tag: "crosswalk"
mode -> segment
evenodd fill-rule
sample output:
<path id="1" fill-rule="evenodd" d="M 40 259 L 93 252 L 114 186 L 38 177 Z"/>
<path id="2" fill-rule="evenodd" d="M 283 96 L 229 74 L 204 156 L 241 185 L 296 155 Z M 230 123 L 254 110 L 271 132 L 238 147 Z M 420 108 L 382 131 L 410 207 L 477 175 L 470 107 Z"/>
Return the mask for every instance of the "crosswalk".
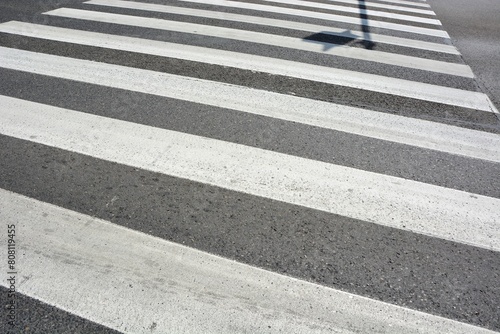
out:
<path id="1" fill-rule="evenodd" d="M 6 227 L 15 225 L 15 237 L 1 236 L 4 245 L 15 239 L 17 268 L 7 268 L 7 252 L 1 266 L 2 295 L 7 296 L 9 277 L 15 276 L 19 303 L 55 306 L 49 312 L 65 312 L 66 317 L 51 329 L 53 333 L 75 333 L 74 324 L 90 323 L 85 332 L 156 333 L 489 333 L 500 331 L 500 131 L 498 110 L 480 88 L 427 1 L 398 0 L 93 0 L 69 2 L 44 11 L 34 20 L 6 20 L 0 24 L 0 219 Z M 1 332 L 37 332 L 21 304 L 15 329 L 4 323 Z"/>

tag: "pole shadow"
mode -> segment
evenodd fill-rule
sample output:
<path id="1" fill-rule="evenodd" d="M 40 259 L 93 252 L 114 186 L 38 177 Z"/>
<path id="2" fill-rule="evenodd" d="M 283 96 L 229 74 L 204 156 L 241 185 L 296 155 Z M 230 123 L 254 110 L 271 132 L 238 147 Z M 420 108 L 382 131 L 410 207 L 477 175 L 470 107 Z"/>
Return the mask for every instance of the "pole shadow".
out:
<path id="1" fill-rule="evenodd" d="M 370 33 L 369 19 L 368 17 L 366 5 L 364 0 L 358 0 L 359 15 L 361 20 L 361 27 L 363 34 L 363 40 L 360 42 L 366 47 L 364 48 L 372 50 L 375 46 L 376 44 L 371 40 Z"/>
<path id="2" fill-rule="evenodd" d="M 335 47 L 348 44 L 353 41 L 357 40 L 360 36 L 353 34 L 349 29 L 340 33 L 334 33 L 327 31 L 322 31 L 303 38 L 303 40 L 314 43 L 323 44 L 323 51 L 327 51 Z"/>
<path id="3" fill-rule="evenodd" d="M 367 49 L 371 50 L 375 48 L 376 44 L 371 40 L 370 33 L 369 17 L 368 17 L 365 0 L 358 0 L 359 16 L 361 20 L 361 26 L 362 36 L 357 35 L 348 30 L 339 33 L 326 31 L 322 31 L 305 37 L 302 39 L 305 41 L 322 44 L 324 45 L 323 51 L 327 51 L 335 47 L 349 44 L 354 41 L 363 45 Z"/>

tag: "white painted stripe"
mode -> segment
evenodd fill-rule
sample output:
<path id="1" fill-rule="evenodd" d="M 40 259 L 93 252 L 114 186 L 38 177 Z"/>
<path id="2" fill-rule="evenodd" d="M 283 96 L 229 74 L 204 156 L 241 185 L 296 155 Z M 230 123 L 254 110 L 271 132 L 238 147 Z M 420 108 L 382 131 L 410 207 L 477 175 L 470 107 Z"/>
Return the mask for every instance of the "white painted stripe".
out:
<path id="1" fill-rule="evenodd" d="M 365 6 L 369 8 L 377 8 L 386 9 L 404 12 L 407 12 L 432 16 L 435 16 L 435 14 L 432 10 L 428 9 L 423 9 L 407 7 L 394 5 L 385 4 L 371 1 L 363 1 Z M 330 2 L 351 4 L 359 6 L 360 4 L 360 0 L 327 0 Z"/>
<path id="2" fill-rule="evenodd" d="M 0 189 L 0 220 L 6 225 L 16 225 L 17 259 L 22 271 L 15 288 L 18 292 L 123 333 L 246 333 L 423 333 L 493 333 L 488 330 L 425 313 L 412 310 L 285 276 L 226 259 L 128 229 L 105 221 Z M 1 261 L 0 284 L 8 289 L 7 262 Z M 0 240 L 3 246 L 7 244 L 7 233 L 1 233 Z"/>
<path id="3" fill-rule="evenodd" d="M 496 162 L 500 162 L 500 137 L 494 134 L 466 129 L 352 107 L 308 99 L 211 81 L 190 78 L 144 70 L 96 63 L 51 56 L 42 58 L 32 57 L 25 60 L 36 65 L 10 67 L 15 69 L 95 84 L 173 98 L 296 122 L 414 146 Z M 170 47 L 162 47 L 161 50 L 175 50 L 174 57 L 196 61 L 215 59 L 222 65 L 229 59 L 240 59 L 237 55 L 219 53 L 212 54 L 191 46 L 174 45 Z M 143 80 L 130 80 L 131 76 Z M 43 69 L 37 63 L 47 65 Z M 199 94 L 191 94 L 195 90 Z"/>
<path id="4" fill-rule="evenodd" d="M 500 251 L 500 199 L 488 197 L 390 176 L 383 175 L 227 142 L 132 123 L 11 98 L 0 110 L 0 133 L 9 136 L 147 170 L 306 207 L 391 227 L 493 250 Z"/>
<path id="5" fill-rule="evenodd" d="M 360 40 L 363 40 L 364 33 L 360 31 L 354 31 L 319 25 L 260 17 L 229 13 L 172 6 L 154 4 L 138 3 L 134 1 L 112 0 L 92 0 L 86 2 L 86 4 L 115 7 L 120 8 L 139 9 L 145 11 L 159 12 L 207 18 L 228 21 L 240 22 L 271 27 L 275 27 L 316 33 L 320 32 L 329 35 L 344 37 Z M 408 39 L 384 35 L 374 34 L 370 33 L 370 41 L 377 43 L 382 43 L 413 48 L 459 55 L 458 51 L 453 45 L 449 45 Z"/>
<path id="6" fill-rule="evenodd" d="M 252 70 L 333 84 L 406 97 L 471 108 L 491 112 L 497 111 L 487 96 L 483 93 L 467 91 L 386 77 L 325 67 L 244 54 L 223 52 L 217 50 L 179 45 L 178 50 L 172 50 L 171 55 L 176 58 L 185 59 L 224 66 L 228 66 L 243 69 Z M 75 80 L 102 84 L 103 80 L 97 73 L 118 70 L 123 73 L 124 79 L 130 72 L 135 72 L 140 76 L 148 74 L 152 76 L 159 75 L 169 79 L 176 78 L 181 81 L 189 79 L 161 73 L 132 68 L 43 54 L 15 49 L 0 47 L 0 66 L 13 69 Z M 82 71 L 80 66 L 94 69 L 94 74 Z M 214 85 L 214 82 L 207 82 L 206 86 Z M 228 55 L 234 58 L 219 58 Z M 190 50 L 196 53 L 189 54 Z"/>
<path id="7" fill-rule="evenodd" d="M 389 3 L 407 6 L 420 7 L 424 7 L 429 8 L 432 7 L 428 4 L 424 2 L 419 0 L 417 1 L 395 0 L 376 0 L 374 1 L 372 0 L 367 1 L 370 3 L 374 2 L 377 3 Z"/>
<path id="8" fill-rule="evenodd" d="M 254 89 L 222 83 L 138 69 L 45 55 L 38 56 L 24 52 L 12 55 L 18 59 L 9 68 L 105 86 L 151 94 L 209 105 L 336 130 L 379 139 L 485 160 L 500 162 L 500 137 L 494 134 L 466 129 L 358 108 Z M 177 58 L 199 61 L 217 60 L 219 65 L 224 65 L 231 59 L 241 59 L 237 54 L 211 53 L 197 47 L 173 44 L 160 50 L 175 50 L 171 55 Z M 8 65 L 6 60 L 3 64 Z"/>
<path id="9" fill-rule="evenodd" d="M 222 54 L 218 50 L 206 49 L 205 59 L 201 62 L 280 75 L 355 88 L 394 95 L 475 109 L 490 112 L 497 112 L 489 98 L 484 93 L 467 91 L 398 79 L 301 63 L 257 56 L 232 53 L 239 58 L 227 59 L 216 58 Z M 105 64 L 89 61 L 56 56 L 8 48 L 0 47 L 0 67 L 75 80 L 105 85 L 106 79 L 100 76 L 99 72 L 120 72 L 125 79 L 134 72 L 136 77 L 148 76 L 153 77 L 158 76 L 170 80 L 174 78 L 179 81 L 189 82 L 190 79 L 167 74 L 127 67 Z M 200 57 L 200 52 L 188 56 L 192 59 Z M 215 83 L 206 81 L 205 86 L 211 86 L 215 87 Z M 184 59 L 183 51 L 179 51 L 179 58 Z M 81 70 L 84 68 L 92 69 L 92 72 Z M 112 80 L 108 85 L 115 86 Z"/>
<path id="10" fill-rule="evenodd" d="M 428 4 L 424 2 L 419 0 L 417 1 L 395 0 L 377 0 L 375 1 L 369 0 L 368 3 L 376 2 L 377 3 L 389 3 L 403 5 L 407 6 L 424 7 L 429 8 L 432 7 Z"/>
<path id="11" fill-rule="evenodd" d="M 258 11 L 282 14 L 295 16 L 312 18 L 326 20 L 330 21 L 347 23 L 359 25 L 363 25 L 363 20 L 358 17 L 353 17 L 338 15 L 327 13 L 322 13 L 304 10 L 249 3 L 239 2 L 226 0 L 178 0 L 184 2 L 204 4 L 242 9 L 246 9 Z M 370 28 L 378 28 L 401 31 L 438 37 L 449 38 L 449 35 L 444 30 L 426 28 L 373 20 L 369 20 L 369 24 Z"/>
<path id="12" fill-rule="evenodd" d="M 181 22 L 97 12 L 63 8 L 45 14 L 135 26 L 202 35 L 255 43 L 292 49 L 344 57 L 433 72 L 470 78 L 475 78 L 470 66 L 390 53 L 338 45 L 283 36 L 273 35 L 256 32 L 217 27 Z M 169 56 L 171 52 L 164 47 L 173 46 L 169 43 L 104 34 L 11 21 L 0 25 L 0 31 L 8 33 L 73 43 L 165 56 Z"/>
<path id="13" fill-rule="evenodd" d="M 358 14 L 359 15 L 367 15 L 370 22 L 371 22 L 371 17 L 374 16 L 392 19 L 421 23 L 433 25 L 441 25 L 440 21 L 436 19 L 425 18 L 421 17 L 386 12 L 373 10 L 368 10 L 357 8 L 314 2 L 305 1 L 299 0 L 261 0 L 269 3 L 274 3 L 298 6 L 309 8 L 319 9 L 323 9 L 342 12 Z"/>
<path id="14" fill-rule="evenodd" d="M 386 9 L 404 12 L 407 12 L 432 16 L 435 16 L 435 14 L 432 10 L 428 9 L 423 9 L 408 7 L 385 4 L 371 1 L 363 1 L 365 6 L 369 8 L 377 8 Z M 335 3 L 343 3 L 356 5 L 360 6 L 360 0 L 327 0 Z"/>

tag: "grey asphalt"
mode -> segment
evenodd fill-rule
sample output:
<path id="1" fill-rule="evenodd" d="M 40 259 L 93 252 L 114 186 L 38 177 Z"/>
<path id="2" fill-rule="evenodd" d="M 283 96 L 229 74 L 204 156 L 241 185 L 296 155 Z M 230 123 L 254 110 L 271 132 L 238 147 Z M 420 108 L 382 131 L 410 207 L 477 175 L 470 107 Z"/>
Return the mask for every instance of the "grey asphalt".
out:
<path id="1" fill-rule="evenodd" d="M 500 13 L 500 2 L 495 0 L 478 0 L 474 1 L 462 0 L 429 0 L 429 2 L 441 21 L 445 30 L 449 33 L 453 43 L 460 51 L 465 62 L 470 66 L 477 77 L 479 83 L 484 91 L 488 93 L 490 97 L 498 109 L 500 109 L 500 36 L 499 31 L 500 21 L 499 17 Z"/>
<path id="2" fill-rule="evenodd" d="M 117 224 L 245 263 L 368 297 L 500 331 L 500 290 L 500 258 L 496 252 L 381 226 L 340 216 L 138 169 L 22 140 L 0 135 L 0 187 L 59 206 L 108 220 Z M 187 102 L 14 71 L 0 68 L 0 94 L 124 120 L 294 155 L 500 198 L 500 165 L 492 163 L 285 121 Z M 177 60 L 0 34 L 0 45 L 41 52 L 105 62 L 215 80 L 328 101 L 491 132 L 500 133 L 499 120 L 494 115 L 464 108 L 446 107 L 438 104 L 305 81 Z M 432 4 L 453 41 L 464 54 L 463 58 L 481 79 L 479 84 L 473 80 L 430 74 L 424 71 L 385 67 L 380 65 L 255 45 L 172 33 L 159 34 L 153 30 L 80 22 L 74 20 L 40 17 L 38 13 L 63 6 L 88 9 L 78 1 L 38 3 L 38 7 L 27 1 L 3 1 L 0 5 L 0 21 L 18 20 L 191 44 L 302 61 L 315 64 L 350 69 L 473 90 L 487 89 L 494 101 L 499 101 L 494 79 L 479 73 L 484 66 L 497 64 L 477 50 L 468 55 L 462 48 L 459 35 L 468 29 L 456 26 L 446 8 L 453 7 L 451 3 Z M 108 329 L 25 296 L 20 296 L 22 311 L 18 315 L 21 330 L 32 333 L 112 333 Z M 224 23 L 228 27 L 263 30 L 249 25 Z M 481 27 L 477 30 L 465 45 L 473 45 L 473 38 L 482 39 Z M 389 45 L 377 45 L 380 50 L 395 51 Z M 430 58 L 439 56 L 433 53 L 423 52 L 418 55 Z M 276 34 L 291 35 L 290 31 L 269 31 Z M 110 12 L 128 12 L 123 10 L 105 9 Z M 474 17 L 468 21 L 478 22 L 483 19 Z M 459 56 L 450 61 L 462 62 Z M 412 51 L 398 50 L 415 56 Z M 113 197 L 119 198 L 108 206 Z M 284 17 L 262 14 L 267 17 Z"/>
<path id="3" fill-rule="evenodd" d="M 16 314 L 18 320 L 18 324 L 13 330 L 4 320 L 4 316 L 0 325 L 0 332 L 6 334 L 30 333 L 31 334 L 61 334 L 65 333 L 78 334 L 119 334 L 119 332 L 97 324 L 37 300 L 18 293 L 16 296 L 17 307 Z M 9 290 L 0 285 L 0 295 L 5 296 Z M 3 298 L 0 299 L 3 305 Z"/>

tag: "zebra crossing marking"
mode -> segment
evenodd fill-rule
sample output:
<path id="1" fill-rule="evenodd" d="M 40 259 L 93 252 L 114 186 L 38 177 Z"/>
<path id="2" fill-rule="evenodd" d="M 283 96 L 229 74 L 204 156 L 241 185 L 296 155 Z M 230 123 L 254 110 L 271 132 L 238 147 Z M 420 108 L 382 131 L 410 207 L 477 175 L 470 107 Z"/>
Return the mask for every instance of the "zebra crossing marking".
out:
<path id="1" fill-rule="evenodd" d="M 190 23 L 146 18 L 140 18 L 132 16 L 115 14 L 102 14 L 95 12 L 65 9 L 44 13 L 50 15 L 142 27 L 147 27 L 178 32 L 202 35 L 246 42 L 250 42 L 296 50 L 305 51 L 379 63 L 470 78 L 474 78 L 473 72 L 468 65 L 440 61 L 390 53 L 351 47 L 302 39 L 220 27 L 215 27 Z M 20 35 L 62 41 L 71 41 L 75 43 L 111 48 L 117 47 L 117 43 L 112 43 L 113 39 L 122 40 L 121 45 L 135 43 L 137 51 L 147 53 L 150 45 L 158 45 L 162 43 L 157 41 L 90 32 L 12 21 L 0 25 L 0 31 Z"/>
<path id="2" fill-rule="evenodd" d="M 178 54 L 173 57 L 206 63 L 262 72 L 271 74 L 288 76 L 294 78 L 303 79 L 369 91 L 434 102 L 468 108 L 489 112 L 497 113 L 496 108 L 485 93 L 464 90 L 376 75 L 327 67 L 246 54 L 222 52 L 214 49 L 203 48 L 204 54 L 187 54 L 183 52 L 181 47 L 176 47 L 171 54 Z M 100 66 L 110 66 L 87 61 L 56 56 L 15 49 L 0 47 L 1 67 L 49 75 L 63 76 L 54 69 L 68 66 L 73 67 L 77 62 L 81 65 L 96 68 Z M 78 68 L 75 73 L 63 71 L 66 78 L 76 78 L 80 80 L 90 77 L 86 74 L 78 76 Z M 138 75 L 146 75 L 147 71 L 127 68 L 127 71 L 138 71 Z M 238 57 L 220 57 L 231 54 Z M 160 73 L 165 77 L 169 74 Z M 51 67 L 45 65 L 51 63 Z"/>
<path id="3" fill-rule="evenodd" d="M 240 192 L 319 210 L 351 218 L 462 243 L 496 251 L 500 251 L 500 199 L 485 196 L 414 181 L 274 152 L 233 143 L 138 124 L 12 98 L 4 97 L 4 107 L 0 112 L 2 119 L 0 130 L 2 134 L 126 165 Z M 100 74 L 113 76 L 109 72 Z"/>
<path id="4" fill-rule="evenodd" d="M 335 328 L 342 332 L 358 331 L 405 332 L 493 333 L 485 329 L 335 290 L 238 263 L 120 227 L 111 223 L 0 189 L 0 221 L 21 222 L 21 244 L 26 245 L 21 261 L 29 279 L 22 282 L 20 292 L 101 324 L 126 332 L 150 332 L 152 327 L 161 332 L 224 332 L 238 328 L 243 331 L 330 332 Z M 398 220 L 387 225 L 496 251 L 500 249 L 498 199 L 315 161 L 191 135 L 124 122 L 4 96 L 0 96 L 1 111 L 0 133 L 22 139 L 163 173 L 168 163 L 189 165 L 184 171 L 173 173 L 191 180 L 309 207 L 312 201 L 334 213 L 336 203 L 327 201 L 343 191 L 347 196 L 338 200 L 344 205 L 354 205 L 359 212 L 367 211 L 367 215 L 358 219 L 378 223 L 385 218 Z M 183 99 L 200 103 L 223 87 L 242 101 L 237 101 L 223 94 L 206 102 L 239 110 L 442 151 L 498 162 L 500 158 L 497 135 L 328 103 L 203 80 L 199 80 L 87 61 L 72 61 L 62 57 L 0 49 L 0 67 L 105 85 Z M 153 48 L 144 47 L 139 51 L 158 52 L 167 45 L 178 48 L 176 56 L 202 62 L 201 56 L 206 49 L 165 43 L 155 43 Z M 133 52 L 127 43 L 138 39 L 118 36 L 107 45 Z M 199 96 L 189 98 L 188 87 L 207 87 L 203 85 L 215 86 Z M 161 88 L 167 79 L 174 83 L 184 83 L 172 93 Z M 40 26 L 9 23 L 0 27 L 33 29 Z M 174 156 L 173 161 L 143 159 L 160 154 Z M 166 294 L 184 294 L 172 303 L 164 303 Z M 72 32 L 69 28 L 44 27 L 43 32 L 57 31 Z M 216 60 L 221 53 L 205 53 L 222 65 L 226 59 Z M 68 39 L 97 34 L 81 32 Z M 172 270 L 159 272 L 157 262 Z M 255 107 L 252 102 L 263 98 L 263 106 Z M 200 164 L 204 167 L 205 176 L 196 174 Z M 83 241 L 81 235 L 86 229 L 93 230 Z M 55 281 L 61 289 L 48 289 Z M 218 174 L 222 179 L 209 178 L 212 173 Z M 96 287 L 96 277 L 105 283 Z M 41 30 L 32 35 L 42 39 Z M 340 179 L 329 183 L 334 175 Z M 21 59 L 17 62 L 12 60 L 16 55 Z M 170 319 L 164 314 L 176 314 Z M 185 151 L 189 156 L 182 161 Z"/>
<path id="5" fill-rule="evenodd" d="M 236 110 L 238 111 L 302 123 L 415 146 L 492 161 L 500 161 L 498 135 L 460 128 L 437 123 L 388 114 L 342 105 L 223 83 L 115 65 L 9 49 L 0 48 L 0 59 L 2 59 L 2 50 L 8 51 L 12 54 L 9 63 L 5 57 L 0 66 L 44 75 L 144 93 Z M 196 55 L 200 58 L 188 58 L 195 61 L 207 60 L 210 54 L 206 52 L 198 52 L 196 47 L 174 45 L 170 50 Z M 221 65 L 228 65 L 226 58 L 217 53 L 211 58 L 219 60 Z M 228 59 L 240 59 L 229 54 Z"/>
<path id="6" fill-rule="evenodd" d="M 412 1 L 400 0 L 377 0 L 376 3 L 390 3 L 402 5 L 407 6 L 420 7 L 424 7 L 428 8 L 432 7 L 423 0 Z M 335 0 L 328 0 L 331 1 L 337 1 Z"/>
<path id="7" fill-rule="evenodd" d="M 319 19 L 336 22 L 340 22 L 353 24 L 361 26 L 363 25 L 363 20 L 358 17 L 353 17 L 303 10 L 249 3 L 225 0 L 178 0 L 185 2 L 209 5 L 221 6 L 230 8 L 245 9 L 287 15 Z M 370 27 L 375 28 L 379 28 L 399 31 L 445 38 L 449 40 L 449 36 L 444 30 L 427 28 L 375 20 L 369 20 Z"/>
<path id="8" fill-rule="evenodd" d="M 342 3 L 354 5 L 360 5 L 360 1 L 362 1 L 364 5 L 370 8 L 378 8 L 399 11 L 408 12 L 418 14 L 422 14 L 432 16 L 437 15 L 430 9 L 425 9 L 410 7 L 401 6 L 395 5 L 391 5 L 378 2 L 370 1 L 366 2 L 365 0 L 329 0 L 329 2 L 338 3 Z"/>
<path id="9" fill-rule="evenodd" d="M 136 9 L 142 11 L 175 14 L 228 21 L 248 23 L 252 24 L 310 32 L 314 33 L 321 32 L 328 35 L 351 38 L 359 40 L 363 40 L 363 32 L 359 31 L 348 31 L 330 26 L 282 20 L 238 14 L 191 8 L 180 7 L 148 3 L 142 3 L 133 1 L 113 0 L 92 0 L 84 2 L 85 4 L 118 8 Z M 429 42 L 372 33 L 370 33 L 370 41 L 377 43 L 382 43 L 405 47 L 452 54 L 456 55 L 460 54 L 456 48 L 452 45 Z"/>
<path id="10" fill-rule="evenodd" d="M 494 333 L 489 330 L 352 294 L 271 272 L 190 248 L 113 224 L 109 222 L 0 189 L 0 220 L 8 224 L 14 223 L 20 233 L 16 238 L 24 250 L 18 254 L 24 278 L 16 288 L 19 292 L 87 319 L 125 333 L 150 333 L 152 328 L 161 333 L 212 333 L 245 332 L 274 333 L 280 331 L 290 333 L 351 333 L 355 332 L 414 333 Z M 6 270 L 0 270 L 1 285 L 7 286 Z"/>
<path id="11" fill-rule="evenodd" d="M 424 18 L 423 17 L 400 14 L 391 13 L 387 12 L 369 9 L 369 10 L 357 8 L 342 6 L 328 4 L 316 2 L 312 2 L 299 0 L 261 0 L 268 3 L 275 3 L 288 5 L 292 5 L 316 9 L 324 9 L 343 12 L 364 15 L 380 17 L 399 20 L 434 25 L 442 25 L 440 21 L 436 19 Z"/>

